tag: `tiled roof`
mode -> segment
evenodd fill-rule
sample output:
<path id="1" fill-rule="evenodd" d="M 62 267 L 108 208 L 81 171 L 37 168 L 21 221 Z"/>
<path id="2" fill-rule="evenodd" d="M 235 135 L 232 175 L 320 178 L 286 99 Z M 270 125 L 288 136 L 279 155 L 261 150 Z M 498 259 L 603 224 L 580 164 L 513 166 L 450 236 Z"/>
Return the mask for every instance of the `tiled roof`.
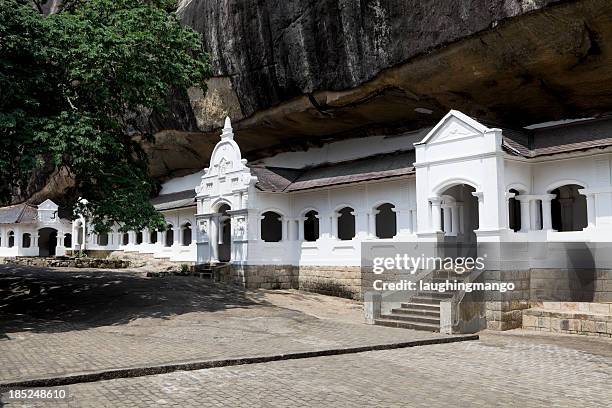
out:
<path id="1" fill-rule="evenodd" d="M 0 208 L 0 224 L 31 224 L 36 223 L 37 215 L 38 215 L 36 207 L 27 203 L 23 203 L 19 204 Z"/>
<path id="2" fill-rule="evenodd" d="M 279 192 L 285 191 L 304 171 L 303 169 L 294 169 L 274 167 L 257 166 L 250 166 L 252 175 L 256 176 L 258 180 L 256 186 L 260 191 Z"/>
<path id="3" fill-rule="evenodd" d="M 607 138 L 596 140 L 590 140 L 572 143 L 530 149 L 514 140 L 507 138 L 503 138 L 503 146 L 505 150 L 514 155 L 528 158 L 532 158 L 550 155 L 587 150 L 597 148 L 604 148 L 612 146 L 612 138 Z"/>
<path id="4" fill-rule="evenodd" d="M 182 208 L 193 206 L 196 206 L 195 199 L 196 194 L 195 189 L 191 189 L 178 192 L 162 195 L 156 197 L 151 200 L 151 203 L 158 211 Z"/>
<path id="5" fill-rule="evenodd" d="M 279 192 L 292 192 L 322 187 L 333 186 L 364 181 L 377 180 L 414 174 L 413 164 L 415 160 L 414 150 L 396 153 L 382 154 L 345 162 L 324 165 L 303 169 L 292 169 L 256 166 L 251 167 L 253 174 L 258 177 L 257 188 L 262 191 Z"/>

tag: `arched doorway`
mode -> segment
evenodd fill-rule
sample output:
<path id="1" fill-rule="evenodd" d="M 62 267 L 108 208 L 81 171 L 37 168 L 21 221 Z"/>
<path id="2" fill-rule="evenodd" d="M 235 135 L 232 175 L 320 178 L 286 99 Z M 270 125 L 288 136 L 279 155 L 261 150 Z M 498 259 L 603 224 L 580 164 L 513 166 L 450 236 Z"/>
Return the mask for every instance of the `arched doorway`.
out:
<path id="1" fill-rule="evenodd" d="M 54 228 L 46 227 L 38 230 L 38 239 L 39 255 L 44 257 L 49 256 L 55 256 L 56 252 L 58 231 Z"/>
<path id="2" fill-rule="evenodd" d="M 220 236 L 218 242 L 219 258 L 218 256 L 220 262 L 229 262 L 231 258 L 231 218 L 228 212 L 231 209 L 229 205 L 223 204 L 219 206 L 217 211 L 220 215 L 219 222 L 219 234 Z"/>
<path id="3" fill-rule="evenodd" d="M 479 212 L 478 198 L 472 194 L 477 191 L 472 186 L 465 184 L 458 184 L 447 188 L 439 195 L 442 199 L 441 205 L 440 224 L 444 233 L 444 239 L 445 255 L 453 257 L 475 257 L 477 240 L 475 232 L 479 226 Z"/>

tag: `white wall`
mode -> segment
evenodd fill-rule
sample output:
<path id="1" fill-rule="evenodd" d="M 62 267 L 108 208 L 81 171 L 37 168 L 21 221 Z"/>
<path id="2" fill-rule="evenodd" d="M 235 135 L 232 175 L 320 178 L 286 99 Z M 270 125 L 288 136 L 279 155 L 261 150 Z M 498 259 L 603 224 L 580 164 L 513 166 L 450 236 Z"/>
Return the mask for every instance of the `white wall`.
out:
<path id="1" fill-rule="evenodd" d="M 389 243 L 416 239 L 413 229 L 416 217 L 415 181 L 413 177 L 341 187 L 284 194 L 257 192 L 254 202 L 259 216 L 269 210 L 275 210 L 283 216 L 284 227 L 283 241 L 274 243 L 262 241 L 259 237 L 249 244 L 248 264 L 331 265 L 359 266 L 361 261 L 361 243 L 375 241 Z M 375 238 L 374 209 L 383 203 L 390 203 L 396 206 L 397 234 L 394 238 L 381 240 Z M 356 234 L 352 240 L 341 240 L 336 237 L 336 212 L 346 206 L 353 208 L 355 216 Z M 319 218 L 319 239 L 314 242 L 298 241 L 300 223 L 303 227 L 303 215 L 310 210 L 318 211 Z M 254 217 L 252 228 L 260 232 L 260 224 L 259 217 Z"/>
<path id="2" fill-rule="evenodd" d="M 321 147 L 314 147 L 302 152 L 284 152 L 268 158 L 265 158 L 257 162 L 265 165 L 274 167 L 301 168 L 327 163 L 333 163 L 352 160 L 383 153 L 389 153 L 397 151 L 401 151 L 412 150 L 414 143 L 420 141 L 428 132 L 430 128 L 426 128 L 396 136 L 371 136 L 367 137 L 367 143 L 365 138 L 354 138 L 325 144 Z"/>

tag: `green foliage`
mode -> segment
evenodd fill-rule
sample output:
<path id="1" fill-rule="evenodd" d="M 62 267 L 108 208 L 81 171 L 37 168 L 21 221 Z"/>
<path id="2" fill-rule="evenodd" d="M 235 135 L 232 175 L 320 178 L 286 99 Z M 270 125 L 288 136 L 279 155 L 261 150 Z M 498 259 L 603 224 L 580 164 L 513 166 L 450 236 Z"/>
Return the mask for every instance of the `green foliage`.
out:
<path id="1" fill-rule="evenodd" d="M 182 27 L 173 11 L 175 1 L 161 0 L 79 0 L 67 2 L 60 12 L 45 17 L 26 0 L 0 0 L 0 179 L 0 202 L 8 203 L 12 194 L 23 192 L 33 174 L 44 169 L 54 168 L 66 170 L 74 178 L 75 187 L 70 196 L 73 204 L 79 196 L 87 198 L 89 213 L 98 232 L 106 231 L 115 222 L 121 223 L 124 229 L 163 228 L 163 218 L 148 202 L 156 190 L 156 184 L 149 176 L 147 159 L 136 138 L 152 139 L 139 123 L 140 113 L 162 112 L 166 107 L 166 97 L 173 90 L 196 86 L 202 87 L 210 72 L 208 56 L 202 50 L 200 36 L 190 28 Z"/>

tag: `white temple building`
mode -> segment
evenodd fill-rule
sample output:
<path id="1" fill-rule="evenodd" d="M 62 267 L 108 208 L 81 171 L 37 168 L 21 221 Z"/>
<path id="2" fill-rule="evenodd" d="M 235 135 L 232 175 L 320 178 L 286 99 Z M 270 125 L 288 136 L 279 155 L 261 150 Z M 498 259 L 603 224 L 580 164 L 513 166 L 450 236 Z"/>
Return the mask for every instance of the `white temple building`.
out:
<path id="1" fill-rule="evenodd" d="M 361 251 L 363 242 L 387 247 L 406 242 L 612 242 L 612 119 L 579 120 L 515 130 L 485 124 L 457 111 L 451 111 L 434 127 L 403 134 L 337 141 L 301 152 L 286 152 L 251 163 L 243 158 L 228 117 L 207 168 L 200 173 L 167 181 L 153 203 L 165 216 L 169 227 L 166 231 L 137 231 L 97 236 L 89 233 L 82 219 L 69 224 L 58 216 L 56 207 L 49 200 L 36 208 L 28 205 L 4 208 L 0 216 L 0 257 L 63 254 L 67 248 L 94 251 L 135 251 L 179 262 L 229 265 L 222 279 L 250 287 L 281 288 L 292 287 L 361 299 Z"/>

